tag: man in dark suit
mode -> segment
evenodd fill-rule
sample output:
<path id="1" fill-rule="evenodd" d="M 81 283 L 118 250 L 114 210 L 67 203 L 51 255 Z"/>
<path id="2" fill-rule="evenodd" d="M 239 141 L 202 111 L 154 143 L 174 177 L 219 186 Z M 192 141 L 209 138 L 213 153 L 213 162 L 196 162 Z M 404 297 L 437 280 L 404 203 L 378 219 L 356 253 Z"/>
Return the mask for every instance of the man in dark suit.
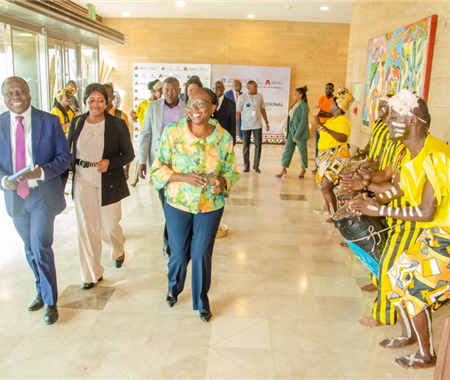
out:
<path id="1" fill-rule="evenodd" d="M 60 176 L 69 167 L 71 155 L 58 117 L 31 107 L 31 94 L 27 84 L 21 77 L 9 77 L 2 83 L 2 91 L 8 111 L 0 115 L 0 169 L 1 189 L 5 191 L 5 200 L 7 211 L 12 218 L 17 231 L 24 242 L 27 261 L 35 274 L 37 295 L 28 307 L 28 311 L 36 311 L 45 305 L 44 320 L 46 324 L 54 324 L 58 319 L 57 300 L 58 296 L 55 261 L 52 249 L 54 218 L 65 209 L 64 191 Z M 26 167 L 30 166 L 31 170 L 20 176 L 18 180 L 8 181 L 8 176 Z"/>
<path id="2" fill-rule="evenodd" d="M 224 93 L 225 97 L 226 97 L 231 100 L 236 104 L 237 104 L 239 98 L 242 93 L 241 88 L 242 90 L 242 84 L 240 80 L 236 79 L 233 83 L 233 89 L 230 90 Z M 242 122 L 240 117 L 239 119 L 238 127 L 239 131 L 239 138 L 243 141 L 241 126 Z"/>
<path id="3" fill-rule="evenodd" d="M 221 127 L 228 131 L 231 135 L 233 139 L 233 144 L 236 145 L 236 104 L 228 98 L 224 96 L 225 86 L 221 81 L 217 81 L 215 84 L 214 90 L 217 96 L 218 102 L 216 110 L 216 114 Z"/>

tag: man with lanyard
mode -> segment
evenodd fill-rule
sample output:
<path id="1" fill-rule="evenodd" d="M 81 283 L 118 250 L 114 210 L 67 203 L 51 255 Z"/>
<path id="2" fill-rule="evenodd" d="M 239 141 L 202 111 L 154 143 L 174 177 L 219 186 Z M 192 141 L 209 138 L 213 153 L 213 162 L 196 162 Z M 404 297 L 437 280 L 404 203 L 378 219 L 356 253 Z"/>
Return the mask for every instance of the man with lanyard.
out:
<path id="1" fill-rule="evenodd" d="M 264 118 L 267 132 L 270 129 L 264 102 L 262 94 L 258 93 L 258 86 L 256 82 L 251 79 L 247 84 L 248 93 L 244 94 L 240 96 L 236 107 L 236 130 L 238 133 L 238 121 L 242 114 L 243 153 L 244 159 L 244 172 L 250 172 L 250 162 L 249 157 L 250 151 L 251 135 L 253 134 L 255 149 L 253 169 L 254 169 L 256 173 L 261 173 L 259 168 L 262 146 L 262 118 Z"/>
<path id="2" fill-rule="evenodd" d="M 163 83 L 163 98 L 151 102 L 146 111 L 142 127 L 140 144 L 139 149 L 139 172 L 140 178 L 145 179 L 147 172 L 151 167 L 147 168 L 147 162 L 151 166 L 157 155 L 160 138 L 165 127 L 169 124 L 177 122 L 186 117 L 187 113 L 184 101 L 179 99 L 181 90 L 178 79 L 171 77 L 167 77 Z M 163 238 L 163 255 L 168 258 L 171 254 L 167 229 L 165 224 Z M 161 203 L 164 209 L 165 196 L 163 187 L 158 193 Z"/>
<path id="3" fill-rule="evenodd" d="M 334 84 L 330 83 L 327 83 L 325 89 L 325 95 L 320 97 L 317 102 L 317 105 L 319 105 L 321 110 L 319 114 L 319 119 L 321 124 L 324 125 L 326 121 L 333 117 L 333 115 L 330 111 L 330 108 L 334 100 L 333 91 L 334 93 Z M 318 144 L 320 136 L 319 132 L 316 129 L 316 145 L 315 156 L 317 161 L 318 151 Z M 316 161 L 316 168 L 310 172 L 316 175 L 318 167 Z"/>

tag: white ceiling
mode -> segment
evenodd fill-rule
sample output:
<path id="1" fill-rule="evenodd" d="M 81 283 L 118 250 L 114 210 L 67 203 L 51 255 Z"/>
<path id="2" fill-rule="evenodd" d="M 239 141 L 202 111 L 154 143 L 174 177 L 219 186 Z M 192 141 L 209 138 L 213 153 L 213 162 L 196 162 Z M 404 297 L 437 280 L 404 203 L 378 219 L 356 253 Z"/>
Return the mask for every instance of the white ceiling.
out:
<path id="1" fill-rule="evenodd" d="M 248 20 L 247 15 L 254 14 L 256 20 L 293 21 L 339 23 L 350 23 L 351 15 L 352 0 L 344 1 L 331 0 L 289 1 L 272 1 L 262 0 L 256 1 L 224 0 L 184 0 L 186 5 L 181 8 L 176 6 L 176 0 L 149 0 L 145 1 L 127 0 L 118 1 L 92 0 L 88 1 L 73 1 L 85 7 L 90 3 L 95 5 L 97 14 L 103 17 L 123 17 L 124 12 L 130 13 L 130 18 L 188 18 Z M 329 11 L 320 10 L 320 6 L 329 6 Z"/>

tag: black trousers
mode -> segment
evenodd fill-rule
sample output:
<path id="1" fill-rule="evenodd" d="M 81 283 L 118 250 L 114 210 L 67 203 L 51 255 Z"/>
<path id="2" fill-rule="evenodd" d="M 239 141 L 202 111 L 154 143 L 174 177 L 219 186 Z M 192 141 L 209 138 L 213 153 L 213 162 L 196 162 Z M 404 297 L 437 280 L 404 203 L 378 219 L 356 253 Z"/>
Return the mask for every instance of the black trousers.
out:
<path id="1" fill-rule="evenodd" d="M 253 135 L 255 147 L 254 161 L 253 168 L 254 170 L 259 169 L 260 160 L 261 156 L 262 144 L 262 128 L 258 129 L 248 130 L 242 130 L 243 138 L 243 147 L 244 167 L 248 170 L 250 167 L 250 162 L 249 157 L 250 151 L 251 135 L 253 131 Z"/>
<path id="2" fill-rule="evenodd" d="M 169 239 L 167 227 L 165 222 L 164 228 L 163 239 L 164 249 L 170 248 L 169 247 Z M 162 207 L 164 211 L 165 197 L 164 192 L 164 188 L 158 190 L 159 199 L 160 199 L 162 206 Z"/>

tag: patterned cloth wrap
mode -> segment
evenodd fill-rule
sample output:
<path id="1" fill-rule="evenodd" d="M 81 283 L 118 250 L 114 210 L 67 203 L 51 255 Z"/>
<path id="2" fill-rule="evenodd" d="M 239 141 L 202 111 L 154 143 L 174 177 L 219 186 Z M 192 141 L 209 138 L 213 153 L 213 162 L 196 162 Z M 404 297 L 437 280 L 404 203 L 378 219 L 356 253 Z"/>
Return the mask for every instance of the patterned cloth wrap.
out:
<path id="1" fill-rule="evenodd" d="M 388 272 L 392 289 L 388 294 L 390 301 L 399 307 L 406 307 L 409 315 L 413 317 L 417 315 L 425 309 L 429 307 L 434 311 L 440 308 L 446 300 L 450 299 L 450 270 L 449 266 L 450 260 L 450 228 L 433 227 L 423 230 L 417 242 L 401 254 L 393 267 Z"/>
<path id="2" fill-rule="evenodd" d="M 316 177 L 316 182 L 319 188 L 324 177 L 329 181 L 336 187 L 339 183 L 340 179 L 339 175 L 344 166 L 350 161 L 350 150 L 348 144 L 346 144 L 333 148 L 327 149 L 323 151 L 319 150 L 318 157 L 321 163 L 317 172 Z"/>

